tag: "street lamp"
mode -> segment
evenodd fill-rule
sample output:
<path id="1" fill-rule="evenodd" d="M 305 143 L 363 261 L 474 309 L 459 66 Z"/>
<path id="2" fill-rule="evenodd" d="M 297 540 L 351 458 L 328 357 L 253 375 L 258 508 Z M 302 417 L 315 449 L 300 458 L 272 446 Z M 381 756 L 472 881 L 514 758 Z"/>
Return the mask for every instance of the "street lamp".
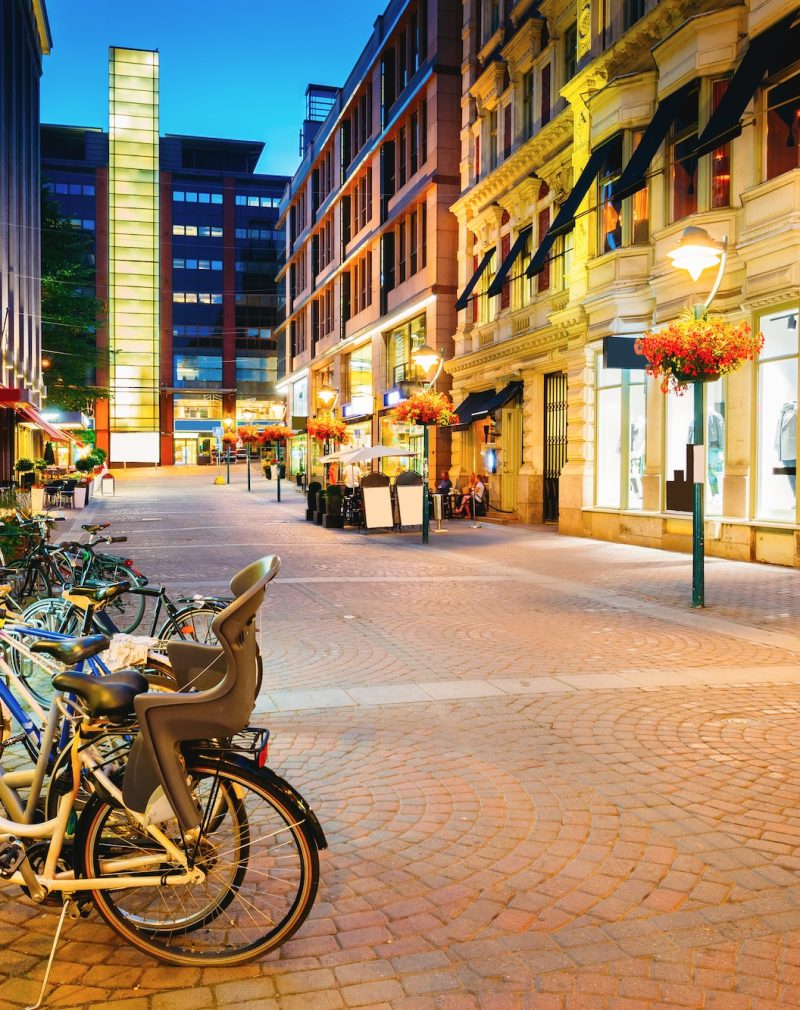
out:
<path id="1" fill-rule="evenodd" d="M 230 442 L 229 440 L 225 442 L 226 448 L 226 460 L 227 474 L 226 483 L 231 484 L 230 473 Z M 226 435 L 230 435 L 234 424 L 233 418 L 228 414 L 223 420 L 223 427 Z"/>
<path id="2" fill-rule="evenodd" d="M 326 380 L 317 392 L 317 398 L 330 416 L 339 398 L 339 391 L 328 382 Z M 327 467 L 325 463 L 324 458 L 328 453 L 329 444 L 329 440 L 325 438 L 323 457 L 323 482 L 327 487 Z"/>
<path id="3" fill-rule="evenodd" d="M 704 494 L 706 475 L 705 455 L 703 449 L 705 438 L 705 382 L 695 380 L 693 384 L 693 426 L 694 466 L 692 533 L 693 550 L 692 573 L 692 608 L 704 608 Z M 721 241 L 714 240 L 705 229 L 691 225 L 685 229 L 677 247 L 668 254 L 674 266 L 687 271 L 695 282 L 707 268 L 717 266 L 717 277 L 705 302 L 692 306 L 695 320 L 703 319 L 719 289 L 727 262 L 728 237 L 724 235 Z"/>
<path id="4" fill-rule="evenodd" d="M 246 444 L 247 479 L 247 490 L 251 492 L 251 444 L 248 437 Z M 249 407 L 242 410 L 242 418 L 246 425 L 250 425 L 255 417 L 255 411 Z"/>
<path id="5" fill-rule="evenodd" d="M 441 373 L 444 362 L 444 349 L 438 352 L 426 343 L 411 352 L 412 361 L 421 369 L 425 376 L 428 389 L 433 389 Z M 423 499 L 422 522 L 422 543 L 426 545 L 429 541 L 429 439 L 428 426 L 426 423 L 423 427 Z M 437 370 L 429 380 L 428 375 L 435 366 Z"/>
<path id="6" fill-rule="evenodd" d="M 285 403 L 275 402 L 269 406 L 269 415 L 271 419 L 277 422 L 282 422 L 285 418 L 287 408 Z M 277 469 L 276 500 L 280 504 L 281 498 L 281 441 L 280 439 L 276 441 Z"/>

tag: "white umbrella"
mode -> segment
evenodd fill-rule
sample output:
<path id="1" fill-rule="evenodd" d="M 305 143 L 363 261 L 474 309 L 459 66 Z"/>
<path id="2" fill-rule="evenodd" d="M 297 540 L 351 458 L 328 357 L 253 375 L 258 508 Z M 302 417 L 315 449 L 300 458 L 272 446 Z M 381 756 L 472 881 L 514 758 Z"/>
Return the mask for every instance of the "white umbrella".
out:
<path id="1" fill-rule="evenodd" d="M 358 463 L 367 462 L 386 457 L 409 457 L 417 455 L 412 451 L 404 450 L 396 446 L 390 446 L 379 444 L 377 445 L 356 450 L 348 454 L 347 462 Z"/>
<path id="2" fill-rule="evenodd" d="M 334 462 L 348 462 L 352 456 L 360 450 L 349 449 L 347 450 L 340 450 L 324 456 L 320 459 L 323 463 Z"/>

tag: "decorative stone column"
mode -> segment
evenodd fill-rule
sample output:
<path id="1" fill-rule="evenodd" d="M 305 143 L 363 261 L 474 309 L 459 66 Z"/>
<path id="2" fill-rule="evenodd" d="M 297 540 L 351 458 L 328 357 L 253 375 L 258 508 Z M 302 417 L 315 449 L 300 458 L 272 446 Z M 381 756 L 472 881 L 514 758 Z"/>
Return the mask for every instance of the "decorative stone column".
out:
<path id="1" fill-rule="evenodd" d="M 584 521 L 583 507 L 593 503 L 594 449 L 593 426 L 594 408 L 594 371 L 595 353 L 584 341 L 583 332 L 570 339 L 565 365 L 568 377 L 567 402 L 567 461 L 561 473 L 559 484 L 559 532 L 574 535 L 587 535 L 590 531 L 589 521 Z"/>
<path id="2" fill-rule="evenodd" d="M 524 383 L 523 406 L 523 461 L 519 471 L 517 489 L 517 513 L 522 521 L 528 523 L 541 523 L 543 518 L 544 404 L 544 377 L 543 373 L 531 370 L 521 372 Z"/>

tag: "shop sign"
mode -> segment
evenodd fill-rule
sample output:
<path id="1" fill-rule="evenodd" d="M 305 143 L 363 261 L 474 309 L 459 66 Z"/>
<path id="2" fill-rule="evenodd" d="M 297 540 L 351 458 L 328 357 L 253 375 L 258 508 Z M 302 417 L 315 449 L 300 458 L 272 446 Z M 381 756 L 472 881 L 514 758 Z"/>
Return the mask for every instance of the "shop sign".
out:
<path id="1" fill-rule="evenodd" d="M 372 397 L 368 396 L 355 397 L 350 403 L 343 405 L 342 409 L 343 417 L 348 418 L 364 416 L 372 413 L 373 406 Z"/>
<path id="2" fill-rule="evenodd" d="M 407 398 L 406 394 L 399 388 L 394 388 L 389 390 L 384 394 L 383 401 L 384 407 L 390 408 L 395 406 Z"/>

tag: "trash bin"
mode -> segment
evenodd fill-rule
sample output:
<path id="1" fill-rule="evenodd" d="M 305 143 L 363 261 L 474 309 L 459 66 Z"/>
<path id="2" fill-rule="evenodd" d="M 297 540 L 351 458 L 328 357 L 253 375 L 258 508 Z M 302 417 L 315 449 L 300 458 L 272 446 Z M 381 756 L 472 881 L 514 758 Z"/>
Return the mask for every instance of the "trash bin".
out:
<path id="1" fill-rule="evenodd" d="M 433 494 L 433 508 L 434 520 L 440 525 L 444 517 L 444 494 L 438 492 Z"/>

